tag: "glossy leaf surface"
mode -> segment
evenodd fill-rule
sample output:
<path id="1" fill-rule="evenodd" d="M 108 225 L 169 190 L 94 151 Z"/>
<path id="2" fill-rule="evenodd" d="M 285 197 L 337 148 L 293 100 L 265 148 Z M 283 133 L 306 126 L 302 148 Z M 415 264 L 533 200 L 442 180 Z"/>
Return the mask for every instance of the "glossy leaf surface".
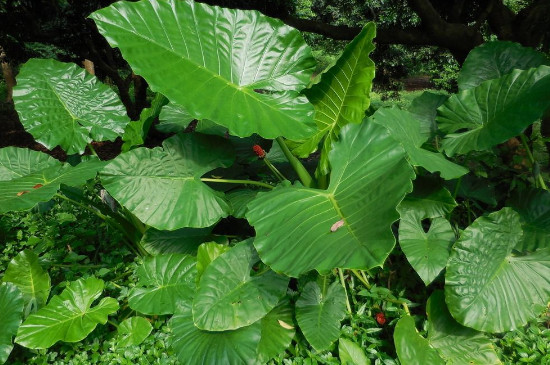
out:
<path id="1" fill-rule="evenodd" d="M 542 65 L 550 65 L 550 60 L 543 53 L 536 51 L 532 48 L 524 47 L 517 43 L 505 41 L 488 42 L 472 50 L 468 55 L 462 66 L 461 70 L 458 77 L 458 84 L 459 90 L 473 89 L 485 81 L 498 78 L 516 69 L 526 70 L 530 68 L 535 68 Z"/>
<path id="2" fill-rule="evenodd" d="M 35 349 L 44 349 L 50 347 L 59 341 L 70 342 L 77 342 L 82 340 L 100 324 L 105 324 L 109 315 L 118 310 L 118 304 L 115 299 L 108 297 L 103 297 L 98 304 L 92 307 L 93 302 L 100 297 L 104 287 L 104 281 L 92 277 L 72 282 L 60 295 L 54 296 L 47 305 L 36 313 L 29 316 L 19 328 L 15 342 L 28 348 Z"/>
<path id="3" fill-rule="evenodd" d="M 153 315 L 174 314 L 182 303 L 190 303 L 193 297 L 195 289 L 196 261 L 193 257 L 183 254 L 168 254 L 166 255 L 160 255 L 144 258 L 143 263 L 136 271 L 138 278 L 138 282 L 134 288 L 129 292 L 128 303 L 131 308 L 141 313 Z"/>
<path id="4" fill-rule="evenodd" d="M 453 247 L 447 266 L 445 292 L 446 300 L 451 314 L 461 324 L 481 331 L 492 332 L 500 332 L 512 330 L 521 326 L 539 314 L 542 307 L 547 304 L 550 293 L 550 248 L 542 249 L 526 255 L 517 255 L 512 252 L 522 238 L 520 216 L 510 208 L 504 208 L 499 211 L 478 219 L 464 231 Z"/>
<path id="5" fill-rule="evenodd" d="M 315 62 L 299 31 L 286 26 L 279 20 L 269 18 L 255 11 L 234 10 L 210 6 L 189 0 L 181 1 L 154 1 L 118 2 L 91 15 L 100 31 L 113 47 L 118 47 L 135 72 L 145 78 L 152 89 L 165 95 L 170 101 L 183 107 L 196 119 L 208 119 L 229 128 L 231 134 L 243 137 L 256 133 L 266 138 L 285 137 L 295 139 L 305 138 L 314 133 L 313 108 L 306 98 L 298 93 L 308 84 Z"/>
<path id="6" fill-rule="evenodd" d="M 389 130 L 392 137 L 401 143 L 408 154 L 411 164 L 415 166 L 420 166 L 431 172 L 440 172 L 442 178 L 449 180 L 457 178 L 467 173 L 468 169 L 447 160 L 442 154 L 426 150 L 421 147 L 423 143 L 427 141 L 426 137 L 422 135 L 420 121 L 413 116 L 413 114 L 395 107 L 390 109 L 386 108 L 378 109 L 371 118 L 374 122 L 383 126 Z"/>
<path id="7" fill-rule="evenodd" d="M 24 306 L 23 298 L 18 288 L 12 283 L 0 283 L 0 322 L 2 326 L 2 330 L 0 332 L 0 365 L 6 362 L 13 348 L 12 340 L 16 333 L 22 321 Z"/>
<path id="8" fill-rule="evenodd" d="M 236 218 L 244 218 L 246 213 L 248 210 L 247 206 L 256 196 L 258 192 L 257 190 L 246 190 L 242 189 L 231 192 L 227 194 L 227 198 L 230 203 L 232 207 L 232 211 L 231 215 Z"/>
<path id="9" fill-rule="evenodd" d="M 59 189 L 61 184 L 72 186 L 82 185 L 86 181 L 95 177 L 97 173 L 106 163 L 94 158 L 73 167 L 68 164 L 63 164 L 43 153 L 15 147 L 7 147 L 0 150 L 0 214 L 6 212 L 28 210 L 40 202 L 45 202 L 51 199 Z"/>
<path id="10" fill-rule="evenodd" d="M 201 330 L 194 326 L 192 312 L 190 308 L 182 308 L 180 313 L 174 315 L 170 321 L 170 325 L 173 334 L 172 341 L 172 345 L 179 359 L 182 364 L 200 364 L 209 365 L 226 364 L 230 365 L 255 364 L 259 364 L 257 349 L 261 335 L 261 323 L 257 322 L 249 326 L 230 331 L 213 332 Z"/>
<path id="11" fill-rule="evenodd" d="M 328 154 L 332 147 L 332 143 L 337 140 L 341 129 L 345 125 L 351 123 L 359 123 L 363 120 L 365 113 L 370 104 L 370 94 L 375 67 L 369 56 L 374 49 L 373 39 L 377 33 L 374 23 L 368 23 L 356 37 L 346 47 L 334 66 L 322 74 L 320 82 L 314 85 L 305 92 L 315 109 L 315 120 L 318 131 L 292 152 L 301 157 L 307 157 L 322 144 L 321 154 L 319 162 L 318 171 L 321 175 L 327 175 L 330 171 L 330 166 Z"/>
<path id="12" fill-rule="evenodd" d="M 22 66 L 17 78 L 17 84 L 13 92 L 13 100 L 21 122 L 27 131 L 39 142 L 51 150 L 59 145 L 69 154 L 84 153 L 86 145 L 92 141 L 113 140 L 124 133 L 124 129 L 130 120 L 123 105 L 115 92 L 106 85 L 100 83 L 96 77 L 74 64 L 68 64 L 49 59 L 31 59 Z"/>
<path id="13" fill-rule="evenodd" d="M 352 341 L 345 338 L 340 338 L 339 341 L 338 351 L 341 364 L 346 365 L 366 365 L 370 364 L 370 360 L 366 356 L 362 348 L 356 343 Z"/>
<path id="14" fill-rule="evenodd" d="M 310 282 L 305 285 L 300 296 L 296 302 L 296 318 L 301 330 L 308 341 L 317 351 L 321 351 L 329 347 L 333 342 L 337 340 L 340 334 L 340 325 L 346 314 L 346 295 L 344 289 L 339 282 L 335 282 L 323 291 L 319 285 L 315 282 Z"/>
<path id="15" fill-rule="evenodd" d="M 527 70 L 514 70 L 500 78 L 487 81 L 472 89 L 466 90 L 452 96 L 438 110 L 437 120 L 440 130 L 447 134 L 442 144 L 442 148 L 449 157 L 455 154 L 464 154 L 474 150 L 478 151 L 485 150 L 505 141 L 521 133 L 528 126 L 540 118 L 545 110 L 550 106 L 550 66 L 541 66 Z"/>
<path id="16" fill-rule="evenodd" d="M 285 298 L 261 320 L 261 339 L 257 349 L 262 363 L 266 363 L 271 359 L 284 352 L 290 345 L 295 335 L 295 331 L 293 319 L 293 309 L 288 298 Z"/>
<path id="17" fill-rule="evenodd" d="M 449 222 L 444 218 L 439 217 L 431 219 L 429 230 L 426 232 L 422 223 L 422 217 L 417 213 L 410 211 L 401 216 L 399 228 L 399 244 L 408 261 L 415 270 L 425 284 L 428 285 L 438 276 L 445 267 L 450 253 L 450 249 L 455 239 L 454 232 Z"/>
<path id="18" fill-rule="evenodd" d="M 550 192 L 539 189 L 531 189 L 516 194 L 508 203 L 510 206 L 520 214 L 523 233 L 522 241 L 514 248 L 519 251 L 534 251 L 540 248 L 546 248 L 550 247 Z"/>
<path id="19" fill-rule="evenodd" d="M 188 126 L 194 119 L 183 107 L 176 105 L 172 103 L 169 103 L 162 108 L 159 117 L 159 122 L 157 126 L 156 124 L 156 129 L 162 132 L 167 133 L 178 133 L 184 131 Z"/>
<path id="20" fill-rule="evenodd" d="M 446 365 L 445 361 L 441 358 L 436 350 L 430 345 L 428 341 L 417 332 L 414 319 L 410 316 L 403 316 L 397 323 L 394 334 L 394 341 L 398 357 L 401 363 L 405 365 L 424 365 L 428 364 L 433 365 Z"/>
<path id="21" fill-rule="evenodd" d="M 219 256 L 224 253 L 228 251 L 230 247 L 226 245 L 222 245 L 215 242 L 205 242 L 199 246 L 197 254 L 197 274 L 196 279 L 197 285 L 200 281 L 200 279 L 205 270 L 210 264 L 213 261 Z"/>
<path id="22" fill-rule="evenodd" d="M 258 272 L 252 275 L 254 265 L 260 261 L 250 239 L 238 244 L 218 257 L 207 266 L 202 275 L 193 303 L 193 313 L 195 325 L 200 329 L 212 331 L 219 331 L 232 330 L 247 326 L 259 320 L 275 307 L 281 298 L 285 295 L 289 278 L 278 274 L 268 269 L 263 268 Z"/>
<path id="23" fill-rule="evenodd" d="M 25 316 L 42 308 L 46 303 L 50 292 L 51 282 L 49 274 L 40 267 L 38 256 L 32 250 L 24 250 L 17 255 L 9 264 L 3 278 L 3 282 L 10 282 L 16 285 L 20 291 L 24 302 L 25 311 L 24 309 Z"/>
<path id="24" fill-rule="evenodd" d="M 109 163 L 101 173 L 102 182 L 111 195 L 144 223 L 160 230 L 173 230 L 185 227 L 200 228 L 210 226 L 229 214 L 231 208 L 223 198 L 223 194 L 215 191 L 202 182 L 200 177 L 214 168 L 231 166 L 234 158 L 234 153 L 230 144 L 224 138 L 194 134 L 178 134 L 164 141 L 162 149 L 158 147 L 153 149 L 139 148 L 120 155 Z"/>
<path id="25" fill-rule="evenodd" d="M 255 228 L 257 234 L 254 243 L 262 260 L 276 271 L 295 277 L 310 270 L 326 271 L 335 267 L 363 269 L 381 265 L 396 242 L 389 226 L 398 218 L 396 207 L 407 192 L 412 190 L 411 180 L 414 175 L 412 169 L 405 159 L 405 153 L 401 146 L 389 135 L 385 128 L 373 123 L 351 124 L 343 128 L 340 139 L 334 146 L 329 156 L 333 167 L 328 190 L 306 188 L 298 184 L 293 186 L 284 185 L 266 193 L 259 193 L 256 199 L 249 204 L 248 220 Z M 335 231 L 330 230 L 334 224 L 343 220 L 344 225 Z"/>
<path id="26" fill-rule="evenodd" d="M 150 322 L 146 318 L 140 317 L 130 317 L 120 323 L 117 331 L 119 336 L 118 345 L 122 347 L 138 345 L 144 341 L 148 337 L 151 332 L 153 328 Z"/>
<path id="27" fill-rule="evenodd" d="M 494 345 L 488 337 L 482 333 L 462 325 L 455 321 L 449 312 L 446 305 L 443 291 L 435 291 L 430 297 L 427 303 L 428 325 L 428 341 L 439 353 L 441 357 L 445 360 L 447 365 L 458 365 L 462 364 L 481 365 L 492 365 L 501 364 L 495 351 Z"/>

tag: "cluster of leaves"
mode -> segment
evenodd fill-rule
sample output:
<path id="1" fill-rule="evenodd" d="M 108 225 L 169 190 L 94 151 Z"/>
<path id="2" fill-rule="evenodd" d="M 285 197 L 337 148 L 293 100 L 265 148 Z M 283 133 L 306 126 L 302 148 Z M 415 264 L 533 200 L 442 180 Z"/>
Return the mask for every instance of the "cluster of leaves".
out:
<path id="1" fill-rule="evenodd" d="M 81 161 L 73 167 L 38 152 L 9 147 L 0 150 L 0 212 L 29 209 L 56 196 L 87 208 L 120 234 L 127 246 L 143 259 L 135 272 L 137 284 L 119 295 L 95 275 L 83 276 L 51 294 L 50 278 L 33 251 L 25 250 L 10 262 L 2 280 L 0 299 L 9 326 L 2 339 L 4 362 L 14 343 L 32 349 L 47 349 L 59 342 L 79 342 L 116 312 L 125 313 L 117 324 L 119 341 L 138 345 L 153 331 L 148 318 L 164 315 L 169 324 L 172 348 L 181 363 L 265 363 L 304 341 L 318 352 L 328 351 L 338 339 L 338 358 L 341 363 L 367 363 L 369 357 L 392 363 L 377 351 L 381 343 L 370 344 L 368 333 L 354 342 L 362 322 L 352 321 L 342 331 L 342 321 L 352 309 L 347 289 L 352 275 L 366 288 L 358 293 L 374 307 L 359 309 L 380 325 L 395 320 L 394 345 L 401 363 L 501 363 L 487 334 L 515 330 L 540 314 L 550 297 L 549 192 L 523 131 L 539 119 L 550 106 L 550 61 L 541 53 L 509 43 L 489 43 L 474 50 L 463 65 L 458 82 L 459 92 L 451 96 L 424 93 L 405 110 L 395 107 L 369 110 L 374 68 L 371 58 L 376 26 L 369 22 L 328 71 L 312 79 L 315 61 L 299 32 L 259 13 L 212 7 L 189 0 L 119 2 L 90 15 L 101 32 L 156 93 L 151 108 L 144 110 L 139 121 L 130 122 L 116 94 L 79 68 L 50 60 L 31 60 L 22 67 L 13 99 L 25 130 L 50 149 L 58 145 Z M 446 158 L 456 156 L 472 157 L 517 136 L 523 141 L 533 174 L 491 207 L 479 205 L 484 215 L 473 221 L 469 203 L 487 198 L 475 172 Z M 418 333 L 410 299 L 369 282 L 395 248 L 397 235 L 403 255 L 425 286 L 427 337 Z M 110 140 L 122 136 L 126 151 L 110 162 L 81 156 L 91 140 Z M 159 129 L 176 133 L 154 149 L 140 147 L 153 119 L 160 118 Z M 98 176 L 104 190 L 102 201 L 90 199 L 80 186 Z M 274 162 L 284 160 L 299 181 L 289 181 Z M 457 198 L 463 199 L 469 215 L 453 218 Z M 266 168 L 259 171 L 247 156 L 252 147 Z M 232 220 L 243 229 L 230 236 L 224 224 Z M 314 166 L 308 170 L 298 158 L 308 158 L 315 152 Z M 272 144 L 267 155 L 257 143 Z M 268 170 L 274 178 L 257 181 Z"/>

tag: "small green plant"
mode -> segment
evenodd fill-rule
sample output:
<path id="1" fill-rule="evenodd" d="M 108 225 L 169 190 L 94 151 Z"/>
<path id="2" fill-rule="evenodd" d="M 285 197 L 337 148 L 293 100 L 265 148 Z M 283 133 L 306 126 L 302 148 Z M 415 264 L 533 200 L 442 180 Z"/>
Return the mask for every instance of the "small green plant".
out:
<path id="1" fill-rule="evenodd" d="M 538 120 L 550 105 L 550 67 L 544 54 L 507 43 L 491 42 L 471 52 L 458 78 L 459 92 L 453 95 L 423 94 L 406 110 L 395 107 L 368 111 L 375 66 L 369 56 L 374 47 L 375 25 L 368 23 L 332 66 L 311 83 L 315 62 L 299 32 L 257 12 L 224 9 L 190 1 L 144 1 L 116 3 L 91 15 L 100 31 L 157 94 L 150 109 L 146 109 L 139 120 L 131 123 L 115 93 L 79 68 L 49 60 L 31 60 L 22 67 L 13 99 L 24 127 L 49 149 L 59 145 L 80 162 L 72 167 L 38 152 L 10 147 L 0 150 L 0 212 L 27 210 L 56 196 L 88 210 L 118 232 L 142 261 L 135 271 L 137 283 L 123 293 L 114 293 L 108 281 L 86 274 L 55 290 L 35 251 L 24 250 L 9 263 L 0 288 L 0 308 L 8 308 L 1 361 L 6 361 L 14 342 L 30 349 L 47 349 L 59 342 L 79 342 L 110 320 L 120 341 L 137 346 L 152 332 L 147 318 L 162 316 L 168 320 L 172 349 L 181 363 L 267 363 L 287 351 L 300 355 L 307 343 L 315 357 L 326 363 L 366 363 L 369 357 L 388 364 L 393 363 L 364 329 L 394 328 L 385 341 L 393 339 L 400 363 L 444 364 L 448 362 L 501 363 L 488 335 L 517 329 L 539 314 L 550 296 L 550 234 L 548 227 L 550 194 L 523 130 Z M 516 136 L 527 151 L 532 174 L 504 198 L 489 196 L 469 178 L 468 158 L 475 159 L 475 151 L 487 151 Z M 389 289 L 396 272 L 380 272 L 395 248 L 397 235 L 402 253 L 425 290 L 419 311 L 404 287 L 399 293 Z M 123 136 L 126 151 L 109 162 L 82 155 L 92 140 L 111 140 Z M 176 133 L 154 149 L 139 147 L 157 115 L 161 120 L 158 128 Z M 350 317 L 357 296 L 350 294 L 351 283 L 359 283 L 368 318 Z M 102 194 L 101 202 L 78 187 L 98 176 Z M 422 336 L 415 327 L 427 314 L 427 324 Z M 312 169 L 301 160 L 316 152 Z M 387 288 L 372 282 L 387 274 Z M 458 198 L 467 214 L 454 214 Z M 496 200 L 492 208 L 481 203 L 484 197 Z M 229 234 L 228 221 L 242 229 Z M 446 158 L 461 155 L 463 166 Z"/>

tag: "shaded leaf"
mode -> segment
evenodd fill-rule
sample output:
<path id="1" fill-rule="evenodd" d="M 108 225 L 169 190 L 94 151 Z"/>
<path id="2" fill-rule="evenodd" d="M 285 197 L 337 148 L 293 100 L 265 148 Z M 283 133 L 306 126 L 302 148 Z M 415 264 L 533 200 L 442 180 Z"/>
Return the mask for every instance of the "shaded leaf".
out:
<path id="1" fill-rule="evenodd" d="M 515 210 L 520 214 L 523 233 L 522 241 L 514 248 L 519 251 L 534 251 L 540 248 L 546 248 L 550 247 L 550 192 L 539 189 L 532 189 L 521 191 L 515 194 L 508 203 Z"/>
<path id="2" fill-rule="evenodd" d="M 206 228 L 183 228 L 173 231 L 165 231 L 152 228 L 148 228 L 142 238 L 140 244 L 149 254 L 154 255 L 175 253 L 196 254 L 198 248 L 200 244 L 209 240 L 212 229 L 210 227 Z"/>
<path id="3" fill-rule="evenodd" d="M 42 349 L 49 348 L 58 341 L 71 342 L 76 342 L 80 341 L 93 331 L 98 324 L 105 324 L 109 315 L 117 311 L 119 306 L 115 299 L 105 296 L 96 306 L 92 307 L 93 302 L 100 297 L 104 287 L 104 281 L 92 277 L 72 282 L 60 295 L 54 296 L 47 305 L 36 313 L 29 316 L 19 328 L 15 342 L 28 348 L 35 349 Z"/>
<path id="4" fill-rule="evenodd" d="M 424 138 L 428 139 L 432 137 L 436 134 L 437 130 L 436 118 L 437 114 L 437 108 L 443 104 L 449 97 L 448 95 L 441 94 L 428 91 L 424 91 L 421 95 L 412 100 L 410 105 L 407 110 L 420 122 L 420 133 Z"/>
<path id="5" fill-rule="evenodd" d="M 2 330 L 0 332 L 0 365 L 6 362 L 13 348 L 12 338 L 17 332 L 22 320 L 24 307 L 24 302 L 20 291 L 15 284 L 7 282 L 0 284 L 0 322 L 2 326 Z"/>
<path id="6" fill-rule="evenodd" d="M 261 339 L 257 349 L 262 363 L 264 363 L 284 352 L 290 345 L 295 334 L 293 319 L 293 311 L 288 298 L 283 298 L 283 300 L 261 320 Z"/>
<path id="7" fill-rule="evenodd" d="M 134 288 L 129 292 L 128 303 L 131 308 L 139 312 L 146 314 L 155 315 L 172 314 L 176 312 L 179 306 L 192 301 L 195 289 L 196 261 L 193 257 L 183 254 L 169 254 L 143 258 L 143 263 L 136 271 L 138 278 L 138 282 Z"/>
<path id="8" fill-rule="evenodd" d="M 113 140 L 122 135 L 125 127 L 130 121 L 125 108 L 115 92 L 106 85 L 100 83 L 96 77 L 74 64 L 68 64 L 50 59 L 31 59 L 22 66 L 17 77 L 17 85 L 13 91 L 13 100 L 20 119 L 26 131 L 33 135 L 36 140 L 51 150 L 59 145 L 69 154 L 83 154 L 87 144 L 93 141 Z"/>
<path id="9" fill-rule="evenodd" d="M 155 128 L 160 131 L 164 133 L 176 133 L 183 132 L 194 119 L 182 106 L 176 105 L 172 103 L 169 103 L 162 108 L 159 117 L 159 122 Z"/>
<path id="10" fill-rule="evenodd" d="M 415 179 L 413 191 L 405 197 L 398 207 L 398 210 L 402 217 L 407 212 L 412 211 L 423 219 L 424 218 L 446 217 L 457 205 L 450 192 L 440 184 L 439 179 L 434 179 L 420 176 Z"/>
<path id="11" fill-rule="evenodd" d="M 232 207 L 232 216 L 236 218 L 244 218 L 246 213 L 248 209 L 247 206 L 256 196 L 258 192 L 257 190 L 240 189 L 231 192 L 226 195 L 227 199 Z"/>

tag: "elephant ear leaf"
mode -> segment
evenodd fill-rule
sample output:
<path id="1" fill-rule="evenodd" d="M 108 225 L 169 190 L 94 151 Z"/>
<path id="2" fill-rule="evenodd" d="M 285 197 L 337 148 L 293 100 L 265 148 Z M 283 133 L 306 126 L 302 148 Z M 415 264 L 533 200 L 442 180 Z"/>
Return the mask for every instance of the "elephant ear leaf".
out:
<path id="1" fill-rule="evenodd" d="M 7 360 L 13 348 L 12 338 L 16 334 L 21 322 L 23 315 L 24 303 L 22 295 L 16 286 L 12 283 L 2 283 L 0 286 L 0 323 L 2 323 L 2 331 L 0 331 L 0 364 L 4 364 Z"/>
<path id="2" fill-rule="evenodd" d="M 337 140 L 341 129 L 345 125 L 351 123 L 357 124 L 361 122 L 370 104 L 370 95 L 375 66 L 369 55 L 374 49 L 373 38 L 375 37 L 376 31 L 374 23 L 368 23 L 359 34 L 347 46 L 335 65 L 321 75 L 321 81 L 305 91 L 310 101 L 315 107 L 315 120 L 318 130 L 311 138 L 301 143 L 297 148 L 293 149 L 293 153 L 301 157 L 306 157 L 317 149 L 320 143 L 322 143 L 321 155 L 317 173 L 321 175 L 328 175 L 330 168 L 328 154 L 332 147 L 332 143 Z"/>
<path id="3" fill-rule="evenodd" d="M 436 349 L 431 346 L 427 339 L 421 336 L 416 329 L 415 324 L 415 319 L 408 315 L 401 318 L 397 323 L 394 334 L 394 340 L 397 354 L 399 359 L 402 364 L 413 365 L 422 365 L 426 364 L 435 365 L 445 365 L 446 363 L 440 356 L 436 350 Z"/>
<path id="4" fill-rule="evenodd" d="M 118 303 L 114 298 L 106 297 L 102 298 L 98 304 L 92 307 L 93 302 L 100 297 L 104 287 L 104 281 L 91 277 L 73 282 L 59 295 L 54 296 L 47 305 L 36 313 L 29 316 L 19 328 L 15 342 L 28 348 L 35 349 L 47 349 L 59 341 L 70 342 L 76 342 L 80 341 L 93 331 L 98 324 L 105 324 L 109 315 L 118 310 Z"/>
<path id="5" fill-rule="evenodd" d="M 338 267 L 363 269 L 381 265 L 396 243 L 391 228 L 392 223 L 398 219 L 396 208 L 407 192 L 412 190 L 411 180 L 414 175 L 412 168 L 406 160 L 403 148 L 390 136 L 385 128 L 374 123 L 368 123 L 350 124 L 342 129 L 339 141 L 335 143 L 329 157 L 333 167 L 329 186 L 327 190 L 307 188 L 298 184 L 293 186 L 283 185 L 266 193 L 260 193 L 248 206 L 247 218 L 256 231 L 254 244 L 262 260 L 276 271 L 295 277 L 313 269 L 323 272 Z"/>
<path id="6" fill-rule="evenodd" d="M 134 71 L 145 78 L 152 89 L 165 95 L 171 102 L 181 105 L 195 119 L 208 119 L 229 129 L 231 134 L 243 137 L 256 133 L 268 139 L 282 136 L 293 139 L 303 139 L 314 133 L 313 106 L 299 92 L 308 85 L 315 62 L 299 31 L 285 25 L 279 20 L 269 18 L 256 11 L 247 11 L 214 7 L 190 0 L 148 0 L 135 2 L 118 2 L 91 15 L 99 30 L 113 47 L 118 47 Z"/>
<path id="7" fill-rule="evenodd" d="M 144 341 L 148 337 L 151 332 L 153 328 L 150 322 L 146 318 L 140 317 L 132 317 L 128 318 L 119 324 L 118 331 L 119 340 L 118 341 L 118 345 L 122 347 L 138 345 Z"/>
<path id="8" fill-rule="evenodd" d="M 160 230 L 174 230 L 185 227 L 198 228 L 208 227 L 230 214 L 231 208 L 224 198 L 222 193 L 216 192 L 199 179 L 207 172 L 218 167 L 228 167 L 233 163 L 234 153 L 232 145 L 225 138 L 188 133 L 175 135 L 163 142 L 163 148 L 138 148 L 120 155 L 109 163 L 101 173 L 101 180 L 110 194 L 144 223 Z"/>
<path id="9" fill-rule="evenodd" d="M 19 211 L 31 209 L 38 203 L 50 200 L 56 193 L 62 184 L 73 186 L 81 185 L 86 181 L 95 177 L 97 173 L 106 163 L 95 158 L 85 161 L 74 167 L 60 162 L 43 153 L 26 149 L 14 147 L 0 148 L 0 214 L 11 211 Z"/>
<path id="10" fill-rule="evenodd" d="M 488 42 L 472 50 L 468 55 L 461 69 L 458 79 L 458 86 L 460 91 L 474 88 L 485 81 L 498 78 L 516 69 L 525 70 L 538 67 L 542 65 L 550 65 L 550 59 L 544 54 L 529 47 L 524 47 L 517 43 L 506 41 L 495 41 Z"/>
<path id="11" fill-rule="evenodd" d="M 550 106 L 550 67 L 545 65 L 525 70 L 514 70 L 500 78 L 484 81 L 475 88 L 464 90 L 450 97 L 438 110 L 437 122 L 441 131 L 447 134 L 442 143 L 442 148 L 449 157 L 455 154 L 465 154 L 471 151 L 478 151 L 485 150 L 505 141 L 523 132 L 526 127 L 537 121 Z"/>
<path id="12" fill-rule="evenodd" d="M 547 303 L 550 295 L 550 247 L 542 248 L 532 253 L 518 254 L 515 249 L 521 241 L 522 235 L 520 216 L 510 208 L 504 208 L 499 211 L 479 218 L 463 232 L 461 237 L 453 246 L 447 265 L 445 291 L 445 298 L 452 316 L 461 324 L 481 331 L 492 332 L 510 331 L 523 325 L 530 319 L 536 317 Z M 502 307 L 502 303 L 506 303 L 506 309 L 496 310 Z"/>
<path id="13" fill-rule="evenodd" d="M 38 141 L 49 149 L 53 149 L 59 144 L 68 154 L 83 153 L 87 144 L 94 140 L 98 141 L 113 140 L 122 135 L 126 126 L 130 121 L 125 108 L 115 92 L 106 85 L 100 83 L 96 77 L 89 74 L 83 69 L 74 64 L 67 64 L 49 59 L 32 59 L 23 65 L 17 78 L 17 85 L 14 89 L 13 100 L 21 122 L 27 131 Z"/>

